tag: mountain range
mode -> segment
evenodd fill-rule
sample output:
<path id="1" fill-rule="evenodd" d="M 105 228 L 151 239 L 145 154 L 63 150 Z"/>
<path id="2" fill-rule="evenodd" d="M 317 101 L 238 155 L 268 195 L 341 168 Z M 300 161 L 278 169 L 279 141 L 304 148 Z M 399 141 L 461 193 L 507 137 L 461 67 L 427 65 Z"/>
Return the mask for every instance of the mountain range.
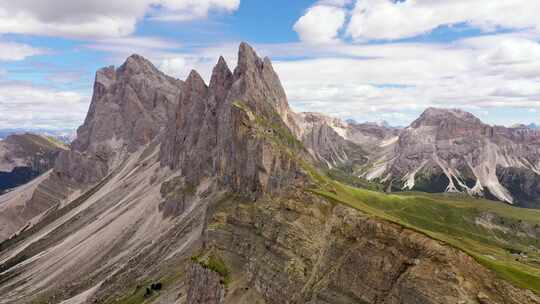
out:
<path id="1" fill-rule="evenodd" d="M 351 166 L 354 174 L 383 184 L 388 191 L 415 190 L 429 192 L 458 192 L 480 197 L 498 200 L 523 207 L 540 208 L 539 192 L 540 188 L 540 131 L 529 128 L 511 128 L 487 125 L 470 113 L 456 109 L 445 109 L 429 108 L 409 126 L 403 129 L 393 129 L 382 126 L 370 126 L 380 135 L 372 141 L 366 141 L 366 131 L 353 124 L 325 122 L 340 138 L 352 144 L 357 144 L 366 150 L 364 162 L 356 161 L 359 149 L 352 149 L 350 153 L 338 147 L 334 155 L 329 157 L 329 166 Z M 328 149 L 322 145 L 314 149 L 323 151 Z"/>
<path id="2" fill-rule="evenodd" d="M 48 137 L 53 138 L 64 143 L 65 145 L 69 144 L 73 141 L 76 136 L 76 132 L 71 129 L 62 129 L 58 130 L 56 129 L 22 128 L 2 128 L 0 131 L 0 140 L 3 140 L 12 135 L 34 134 Z"/>
<path id="3" fill-rule="evenodd" d="M 296 113 L 290 108 L 286 94 L 269 58 L 260 58 L 249 44 L 241 43 L 236 68 L 232 71 L 220 56 L 208 84 L 193 70 L 185 81 L 174 79 L 157 70 L 149 60 L 132 54 L 121 67 L 105 67 L 96 73 L 93 96 L 88 114 L 69 150 L 61 148 L 51 170 L 0 197 L 0 281 L 0 303 L 202 303 L 207 304 L 230 303 L 540 303 L 540 211 L 510 206 L 540 207 L 536 197 L 539 160 L 537 144 L 540 131 L 488 126 L 469 113 L 458 110 L 429 109 L 407 128 L 393 128 L 385 124 L 347 122 L 316 113 Z M 496 199 L 502 202 L 452 195 L 400 192 L 404 190 L 459 193 Z"/>

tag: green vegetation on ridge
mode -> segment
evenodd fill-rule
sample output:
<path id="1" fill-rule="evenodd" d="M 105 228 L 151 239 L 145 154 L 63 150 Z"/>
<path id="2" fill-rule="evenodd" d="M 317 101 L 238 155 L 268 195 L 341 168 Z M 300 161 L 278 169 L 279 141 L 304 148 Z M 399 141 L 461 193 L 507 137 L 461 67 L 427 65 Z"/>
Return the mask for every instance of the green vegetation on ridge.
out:
<path id="1" fill-rule="evenodd" d="M 297 161 L 316 184 L 310 191 L 323 197 L 332 202 L 347 205 L 366 214 L 390 221 L 438 240 L 465 252 L 502 278 L 520 287 L 532 290 L 540 295 L 540 241 L 537 236 L 540 235 L 540 210 L 524 209 L 513 207 L 503 203 L 463 196 L 442 194 L 412 193 L 388 194 L 381 192 L 381 187 L 350 175 L 339 170 L 328 170 L 323 174 L 301 156 L 302 144 L 298 142 L 290 130 L 274 124 L 254 114 L 245 103 L 238 101 L 233 105 L 245 112 L 251 120 L 264 130 L 273 130 L 262 136 L 267 136 L 288 154 Z M 534 233 L 528 234 L 525 228 L 534 229 Z"/>
<path id="2" fill-rule="evenodd" d="M 318 180 L 323 181 L 313 192 L 331 201 L 347 205 L 365 213 L 396 223 L 434 238 L 461 250 L 474 257 L 477 261 L 493 271 L 502 278 L 507 280 L 518 286 L 540 293 L 540 239 L 519 230 L 524 226 L 540 232 L 540 210 L 522 209 L 497 202 L 442 194 L 436 195 L 420 193 L 389 194 L 348 186 L 319 175 Z M 482 220 L 486 215 L 498 222 L 482 224 Z"/>

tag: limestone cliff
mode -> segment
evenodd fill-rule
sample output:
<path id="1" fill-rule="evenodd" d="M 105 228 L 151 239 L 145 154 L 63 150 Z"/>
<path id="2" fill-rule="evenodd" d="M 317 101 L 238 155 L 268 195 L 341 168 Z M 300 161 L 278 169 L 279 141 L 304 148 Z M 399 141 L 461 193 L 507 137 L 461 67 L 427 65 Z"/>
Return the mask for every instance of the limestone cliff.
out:
<path id="1" fill-rule="evenodd" d="M 286 121 L 290 111 L 283 89 L 269 59 L 260 59 L 249 45 L 244 43 L 239 46 L 238 65 L 233 74 L 221 57 L 213 72 L 210 84 L 208 87 L 196 71 L 192 71 L 183 85 L 181 97 L 174 116 L 168 124 L 161 148 L 161 163 L 175 170 L 179 170 L 185 178 L 185 184 L 198 186 L 204 178 L 217 178 L 221 188 L 256 198 L 265 193 L 276 193 L 302 175 L 297 158 L 308 157 L 301 145 L 294 137 L 288 127 Z"/>
<path id="2" fill-rule="evenodd" d="M 51 138 L 44 136 L 31 134 L 11 135 L 0 141 L 0 193 L 8 189 L 14 188 L 27 182 L 52 168 L 56 159 L 61 152 L 67 150 L 67 147 Z"/>
<path id="3" fill-rule="evenodd" d="M 103 68 L 96 73 L 93 96 L 87 116 L 83 125 L 77 130 L 77 138 L 72 144 L 72 152 L 61 154 L 55 168 L 56 172 L 72 182 L 88 185 L 96 183 L 102 179 L 112 169 L 117 166 L 131 153 L 151 142 L 162 130 L 169 118 L 170 113 L 175 109 L 182 82 L 163 74 L 146 59 L 138 55 L 131 55 L 119 69 L 112 67 Z"/>

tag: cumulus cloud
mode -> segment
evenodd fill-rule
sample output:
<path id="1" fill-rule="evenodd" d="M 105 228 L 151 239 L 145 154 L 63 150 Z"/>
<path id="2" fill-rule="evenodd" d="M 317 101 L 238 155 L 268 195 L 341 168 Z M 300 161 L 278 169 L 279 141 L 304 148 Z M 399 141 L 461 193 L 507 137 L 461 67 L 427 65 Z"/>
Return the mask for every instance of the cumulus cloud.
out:
<path id="1" fill-rule="evenodd" d="M 0 128 L 38 128 L 57 129 L 61 128 L 72 129 L 77 127 L 83 120 L 87 110 L 89 102 L 89 97 L 74 91 L 64 91 L 41 87 L 22 82 L 0 82 Z"/>
<path id="2" fill-rule="evenodd" d="M 426 0 L 407 0 L 403 1 L 389 0 L 321 0 L 308 10 L 297 22 L 294 27 L 302 41 L 317 42 L 326 42 L 335 40 L 344 25 L 346 29 L 341 38 L 349 37 L 357 41 L 382 40 L 393 40 L 416 36 L 427 33 L 441 26 L 451 26 L 463 24 L 480 29 L 487 32 L 502 28 L 524 30 L 530 30 L 540 33 L 540 19 L 536 17 L 540 7 L 540 1 L 518 0 L 497 1 L 487 0 L 440 0 L 436 1 Z M 351 19 L 346 22 L 349 14 Z"/>
<path id="3" fill-rule="evenodd" d="M 528 49 L 536 42 L 520 38 L 492 36 L 462 40 L 449 45 L 423 43 L 400 43 L 369 45 L 352 45 L 330 46 L 313 51 L 307 46 L 265 46 L 270 55 L 282 57 L 288 55 L 294 56 L 298 54 L 312 58 L 300 60 L 275 62 L 275 68 L 279 73 L 291 103 L 295 109 L 302 111 L 318 111 L 345 117 L 383 117 L 385 113 L 399 112 L 406 113 L 416 113 L 429 106 L 446 107 L 457 107 L 476 111 L 494 108 L 529 108 L 540 109 L 540 60 L 528 51 L 524 57 L 520 49 Z M 408 124 L 410 116 L 395 117 L 400 124 Z M 507 45 L 513 45 L 517 51 L 499 51 Z"/>
<path id="4" fill-rule="evenodd" d="M 158 19 L 169 20 L 184 20 L 204 17 L 212 10 L 235 11 L 238 7 L 241 0 L 100 0 L 87 1 L 79 0 L 69 1 L 59 0 L 20 0 L 16 1 L 0 1 L 0 33 L 31 34 L 68 37 L 73 38 L 98 38 L 127 36 L 135 31 L 137 22 L 147 16 Z"/>
<path id="5" fill-rule="evenodd" d="M 43 53 L 43 50 L 38 49 L 25 44 L 16 43 L 10 42 L 4 42 L 0 41 L 0 61 L 16 61 L 23 60 L 28 57 L 38 55 Z"/>
<path id="6" fill-rule="evenodd" d="M 166 0 L 158 0 L 159 4 L 167 9 L 167 10 L 154 14 L 153 18 L 158 20 L 167 21 L 181 21 L 190 20 L 206 16 L 208 12 L 214 9 L 230 12 L 238 9 L 241 0 Z"/>
<path id="7" fill-rule="evenodd" d="M 346 19 L 346 14 L 344 8 L 327 5 L 317 5 L 308 9 L 306 13 L 294 24 L 294 29 L 298 34 L 301 40 L 310 43 L 328 43 L 335 42 L 339 32 L 343 26 Z M 342 3 L 336 3 L 341 5 Z"/>
<path id="8" fill-rule="evenodd" d="M 540 11 L 540 1 L 520 0 L 494 1 L 490 0 L 440 0 L 436 1 L 420 0 L 395 1 L 389 0 L 366 0 L 364 1 L 357 1 L 347 28 L 347 32 L 354 40 L 393 39 L 405 38 L 423 34 L 443 25 L 453 25 L 463 23 L 488 31 L 499 28 L 522 29 L 532 29 L 540 33 L 540 20 L 537 16 L 537 12 Z"/>

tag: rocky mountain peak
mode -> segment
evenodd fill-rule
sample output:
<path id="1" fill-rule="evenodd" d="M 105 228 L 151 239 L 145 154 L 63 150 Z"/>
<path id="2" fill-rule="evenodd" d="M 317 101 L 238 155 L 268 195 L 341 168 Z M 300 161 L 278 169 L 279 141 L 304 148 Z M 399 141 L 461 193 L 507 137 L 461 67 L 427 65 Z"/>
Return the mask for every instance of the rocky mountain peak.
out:
<path id="1" fill-rule="evenodd" d="M 182 82 L 166 75 L 158 70 L 150 61 L 139 55 L 132 55 L 117 69 L 112 66 L 100 69 L 96 74 L 93 94 L 89 110 L 84 123 L 77 131 L 77 138 L 72 144 L 72 151 L 61 154 L 56 163 L 55 170 L 74 182 L 86 184 L 98 181 L 107 173 L 108 168 L 112 168 L 128 154 L 149 143 L 164 128 L 169 116 L 176 107 L 182 86 Z"/>
<path id="2" fill-rule="evenodd" d="M 162 164 L 183 172 L 187 184 L 197 185 L 205 178 L 215 179 L 221 187 L 255 197 L 269 191 L 271 192 L 290 182 L 290 177 L 296 175 L 296 168 L 291 160 L 283 152 L 270 142 L 273 135 L 279 131 L 285 137 L 289 131 L 285 122 L 289 109 L 287 100 L 279 79 L 271 67 L 271 61 L 260 59 L 249 44 L 241 43 L 238 55 L 238 65 L 232 74 L 222 56 L 214 67 L 209 88 L 196 72 L 192 72 L 186 81 L 175 114 L 168 123 L 160 155 Z"/>
<path id="3" fill-rule="evenodd" d="M 149 60 L 137 54 L 133 54 L 127 58 L 123 65 L 120 66 L 118 70 L 121 74 L 134 75 L 144 73 L 148 74 L 153 73 L 161 73 Z"/>
<path id="4" fill-rule="evenodd" d="M 237 66 L 235 70 L 235 78 L 240 78 L 244 74 L 250 71 L 253 71 L 262 68 L 263 62 L 258 56 L 255 51 L 250 45 L 245 42 L 242 42 L 239 47 L 238 56 L 238 61 Z"/>
<path id="5" fill-rule="evenodd" d="M 192 69 L 186 80 L 185 81 L 185 85 L 189 87 L 196 88 L 200 88 L 204 87 L 207 88 L 207 86 L 204 80 L 198 72 Z"/>
<path id="6" fill-rule="evenodd" d="M 212 74 L 210 82 L 210 89 L 215 93 L 216 99 L 220 101 L 224 100 L 229 89 L 233 82 L 233 74 L 229 68 L 224 58 L 220 55 L 218 62 L 214 68 Z"/>
<path id="7" fill-rule="evenodd" d="M 458 109 L 447 109 L 430 107 L 425 110 L 418 119 L 414 121 L 411 125 L 411 127 L 416 128 L 423 126 L 439 126 L 442 124 L 451 123 L 449 122 L 459 123 L 463 125 L 483 125 L 480 119 L 468 112 Z"/>
<path id="8" fill-rule="evenodd" d="M 277 73 L 273 69 L 271 61 L 268 57 L 261 59 L 249 44 L 241 42 L 238 53 L 238 64 L 234 72 L 233 78 L 234 82 L 233 90 L 235 95 L 242 96 L 243 100 L 253 111 L 269 115 L 271 111 L 276 111 L 288 127 L 296 133 L 297 127 L 295 124 L 292 112 L 288 104 L 287 97 Z"/>

